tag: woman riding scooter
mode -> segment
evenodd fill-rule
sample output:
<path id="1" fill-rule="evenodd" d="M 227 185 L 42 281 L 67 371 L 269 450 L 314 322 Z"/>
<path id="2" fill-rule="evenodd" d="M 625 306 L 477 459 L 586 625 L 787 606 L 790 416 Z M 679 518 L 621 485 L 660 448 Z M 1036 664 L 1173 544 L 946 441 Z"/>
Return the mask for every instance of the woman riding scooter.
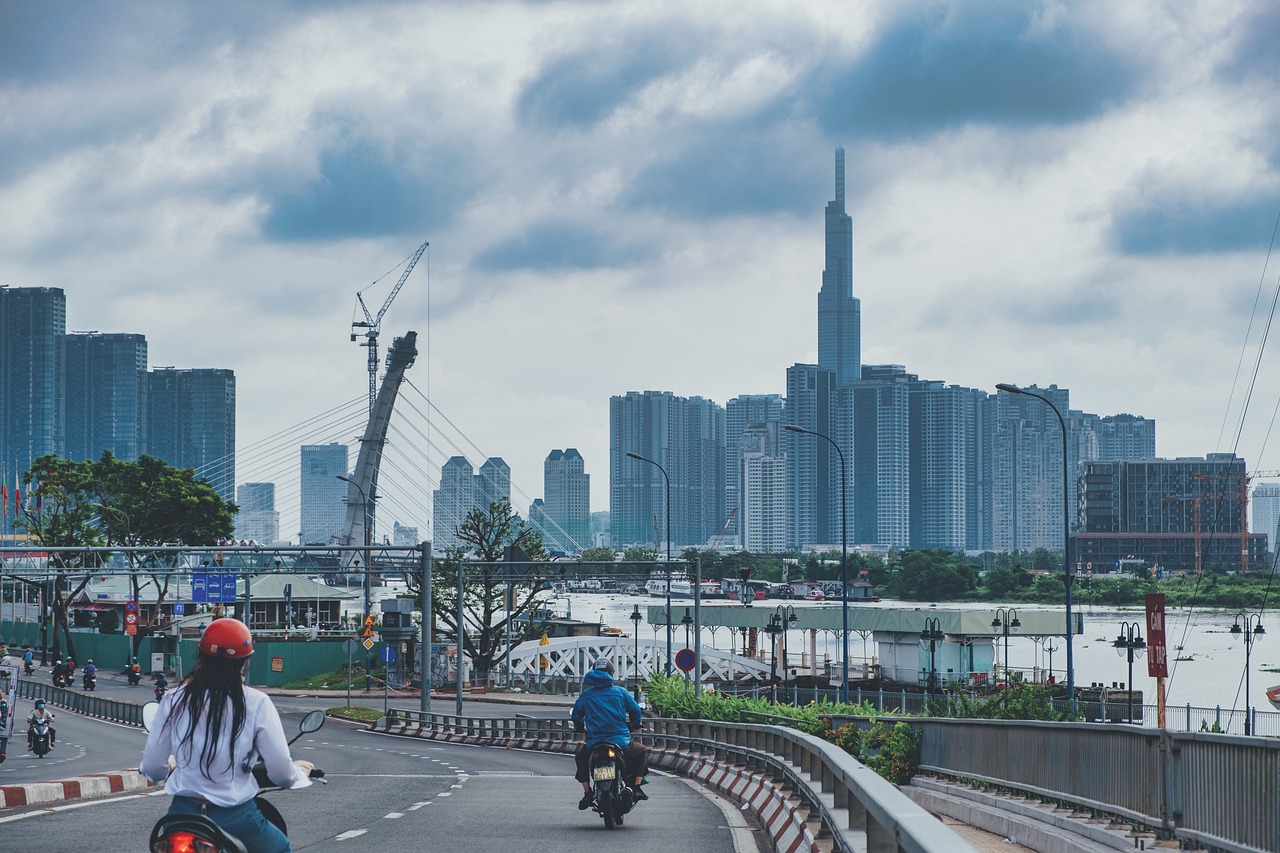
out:
<path id="1" fill-rule="evenodd" d="M 168 814 L 202 814 L 241 841 L 250 853 L 286 853 L 292 849 L 286 836 L 263 816 L 253 799 L 260 789 L 251 771 L 256 755 L 262 758 L 271 781 L 284 788 L 301 788 L 311 784 L 308 776 L 314 765 L 305 761 L 292 761 L 278 712 L 265 693 L 243 684 L 244 663 L 253 651 L 252 636 L 241 621 L 224 617 L 211 622 L 200 639 L 196 666 L 180 685 L 166 695 L 157 712 L 143 754 L 141 772 L 154 783 L 166 779 L 165 790 L 174 797 Z"/>

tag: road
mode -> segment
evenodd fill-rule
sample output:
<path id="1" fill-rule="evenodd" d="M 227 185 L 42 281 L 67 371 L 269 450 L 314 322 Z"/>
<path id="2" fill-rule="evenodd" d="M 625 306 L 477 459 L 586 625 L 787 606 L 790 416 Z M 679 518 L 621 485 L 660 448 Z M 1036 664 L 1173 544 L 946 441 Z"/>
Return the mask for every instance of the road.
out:
<path id="1" fill-rule="evenodd" d="M 742 827 L 733 832 L 729 825 L 744 820 L 731 805 L 716 802 L 681 779 L 656 773 L 651 776 L 650 801 L 640 804 L 623 826 L 607 834 L 599 815 L 575 809 L 581 790 L 574 779 L 571 756 L 451 744 L 368 733 L 361 727 L 330 720 L 322 730 L 299 740 L 293 747 L 295 756 L 313 761 L 326 770 L 329 784 L 270 795 L 289 823 L 295 850 L 418 849 L 429 839 L 459 853 L 486 853 L 519 845 L 596 853 L 604 842 L 620 853 L 661 849 L 696 849 L 710 853 L 740 853 L 757 850 L 757 839 Z M 9 850 L 51 849 L 50 838 L 64 839 L 68 848 L 103 849 L 71 839 L 112 839 L 110 846 L 119 848 L 121 839 L 137 839 L 124 846 L 140 850 L 145 844 L 144 836 L 167 808 L 168 798 L 158 791 L 39 807 L 0 810 L 0 834 Z M 300 714 L 282 706 L 287 731 L 296 726 Z M 110 739 L 141 744 L 141 733 L 132 732 L 133 738 Z"/>

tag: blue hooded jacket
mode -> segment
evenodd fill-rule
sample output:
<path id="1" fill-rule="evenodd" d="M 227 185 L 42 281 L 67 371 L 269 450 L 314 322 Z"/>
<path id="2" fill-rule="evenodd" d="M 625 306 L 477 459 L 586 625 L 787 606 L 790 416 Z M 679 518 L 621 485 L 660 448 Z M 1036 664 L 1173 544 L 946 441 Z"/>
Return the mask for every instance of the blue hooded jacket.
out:
<path id="1" fill-rule="evenodd" d="M 628 721 L 638 725 L 641 721 L 642 709 L 627 690 L 614 684 L 612 676 L 603 669 L 591 669 L 584 678 L 584 688 L 570 712 L 571 719 L 576 723 L 585 723 L 587 747 L 602 742 L 610 742 L 624 749 L 632 742 Z"/>

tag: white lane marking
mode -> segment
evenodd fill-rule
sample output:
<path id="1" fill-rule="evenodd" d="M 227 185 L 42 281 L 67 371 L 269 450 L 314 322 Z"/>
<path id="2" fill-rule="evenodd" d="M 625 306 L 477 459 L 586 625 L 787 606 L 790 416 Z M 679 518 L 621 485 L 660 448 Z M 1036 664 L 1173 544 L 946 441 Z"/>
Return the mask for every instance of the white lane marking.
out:
<path id="1" fill-rule="evenodd" d="M 442 797 L 446 797 L 451 796 L 451 792 L 445 791 L 447 792 L 442 792 L 437 796 Z"/>
<path id="2" fill-rule="evenodd" d="M 406 813 L 400 812 L 392 812 L 384 815 L 384 819 L 396 819 L 404 817 Z"/>
<path id="3" fill-rule="evenodd" d="M 407 811 L 415 811 L 425 806 L 432 804 L 431 801 L 422 802 L 416 803 L 409 807 Z"/>
<path id="4" fill-rule="evenodd" d="M 349 840 L 360 836 L 366 833 L 367 829 L 360 829 L 356 830 L 351 830 L 335 836 L 334 840 L 342 841 L 343 840 Z"/>

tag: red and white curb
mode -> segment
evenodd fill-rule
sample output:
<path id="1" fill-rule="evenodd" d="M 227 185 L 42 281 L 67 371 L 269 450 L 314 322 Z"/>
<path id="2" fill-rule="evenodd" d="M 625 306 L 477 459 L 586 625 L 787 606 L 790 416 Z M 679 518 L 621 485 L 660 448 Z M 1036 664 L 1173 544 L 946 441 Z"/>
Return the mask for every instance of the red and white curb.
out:
<path id="1" fill-rule="evenodd" d="M 41 804 L 143 789 L 154 786 L 135 769 L 117 772 L 100 774 L 91 774 L 66 780 L 12 785 L 0 785 L 0 808 Z"/>

